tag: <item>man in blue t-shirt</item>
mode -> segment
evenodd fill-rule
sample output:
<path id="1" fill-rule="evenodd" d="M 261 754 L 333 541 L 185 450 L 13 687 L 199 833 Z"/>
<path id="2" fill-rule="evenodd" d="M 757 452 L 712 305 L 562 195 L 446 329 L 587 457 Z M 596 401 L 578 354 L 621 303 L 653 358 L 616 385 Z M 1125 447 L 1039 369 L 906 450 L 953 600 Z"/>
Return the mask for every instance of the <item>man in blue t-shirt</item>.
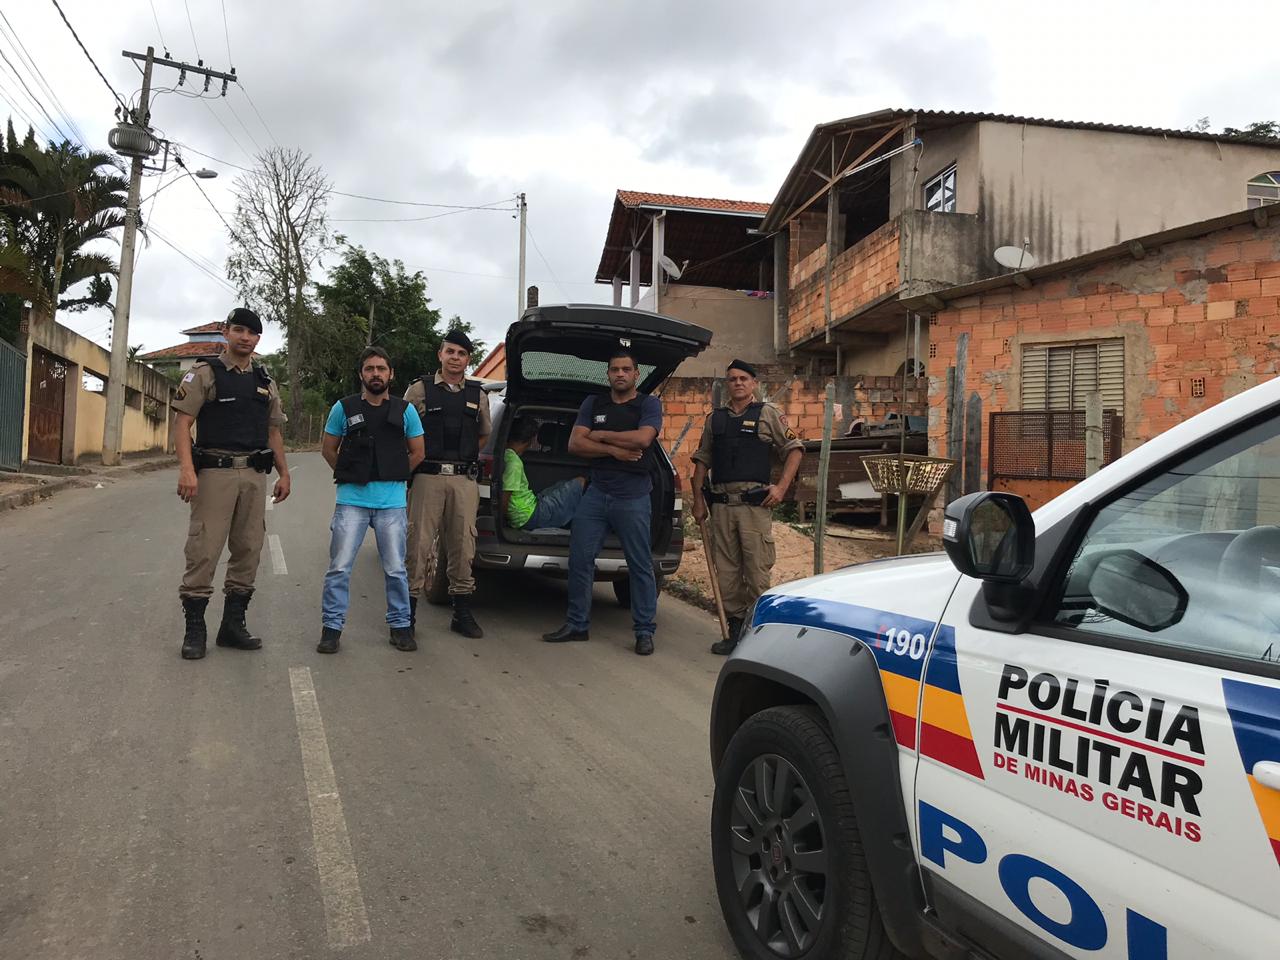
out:
<path id="1" fill-rule="evenodd" d="M 360 359 L 361 393 L 344 398 L 333 406 L 323 432 L 322 455 L 334 471 L 337 492 L 330 547 L 330 565 L 325 577 L 322 608 L 323 624 L 318 653 L 336 654 L 349 602 L 350 573 L 368 528 L 373 528 L 384 573 L 391 643 L 402 651 L 416 650 L 416 642 L 411 629 L 408 580 L 406 568 L 407 484 L 415 467 L 424 459 L 424 431 L 417 411 L 402 399 L 387 394 L 394 373 L 387 353 L 379 347 L 367 347 Z"/>
<path id="2" fill-rule="evenodd" d="M 568 608 L 565 625 L 542 637 L 547 642 L 584 641 L 588 639 L 595 562 L 606 535 L 612 530 L 622 544 L 631 585 L 631 602 L 636 654 L 652 654 L 657 610 L 657 587 L 651 551 L 651 496 L 656 460 L 648 450 L 662 428 L 662 408 L 658 398 L 637 393 L 639 373 L 635 357 L 623 347 L 610 354 L 608 370 L 610 394 L 588 397 L 581 406 L 568 444 L 569 453 L 592 460 L 589 484 L 576 511 L 570 531 Z"/>

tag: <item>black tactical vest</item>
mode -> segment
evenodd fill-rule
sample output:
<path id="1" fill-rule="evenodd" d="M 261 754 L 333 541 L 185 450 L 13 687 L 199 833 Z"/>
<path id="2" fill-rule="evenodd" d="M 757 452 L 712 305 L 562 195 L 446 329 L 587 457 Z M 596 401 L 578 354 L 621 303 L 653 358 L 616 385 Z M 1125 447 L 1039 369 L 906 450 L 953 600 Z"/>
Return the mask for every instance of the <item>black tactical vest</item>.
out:
<path id="1" fill-rule="evenodd" d="M 344 397 L 341 402 L 346 420 L 346 431 L 342 438 L 334 471 L 335 483 L 366 484 L 375 480 L 390 481 L 408 481 L 411 477 L 404 427 L 404 415 L 408 405 L 403 399 L 387 395 L 382 404 L 386 414 L 374 416 L 376 408 L 366 402 L 360 394 Z M 376 427 L 370 430 L 370 422 L 376 420 Z"/>
<path id="2" fill-rule="evenodd" d="M 272 381 L 264 368 L 255 363 L 247 373 L 228 370 L 219 358 L 209 364 L 215 378 L 215 398 L 202 406 L 197 417 L 197 445 L 203 449 L 235 451 L 255 451 L 268 449 L 268 429 L 271 401 L 269 389 Z"/>
<path id="3" fill-rule="evenodd" d="M 639 428 L 642 415 L 644 396 L 638 395 L 631 400 L 621 404 L 613 402 L 606 397 L 594 397 L 591 412 L 591 429 L 618 432 L 634 431 Z M 593 468 L 617 470 L 624 472 L 649 473 L 650 452 L 646 449 L 640 460 L 633 462 L 623 462 L 610 457 L 595 459 L 592 464 Z"/>
<path id="4" fill-rule="evenodd" d="M 763 403 L 757 402 L 749 405 L 740 416 L 734 416 L 727 406 L 713 411 L 711 425 L 713 433 L 711 479 L 712 483 L 751 482 L 766 485 L 771 482 L 771 445 L 760 438 L 759 429 Z"/>
<path id="5" fill-rule="evenodd" d="M 435 382 L 433 378 L 418 378 L 423 382 L 425 390 L 423 425 L 425 436 L 426 461 L 461 462 L 475 462 L 479 455 L 479 428 L 480 404 L 484 399 L 480 381 L 466 379 L 463 390 L 455 391 Z"/>

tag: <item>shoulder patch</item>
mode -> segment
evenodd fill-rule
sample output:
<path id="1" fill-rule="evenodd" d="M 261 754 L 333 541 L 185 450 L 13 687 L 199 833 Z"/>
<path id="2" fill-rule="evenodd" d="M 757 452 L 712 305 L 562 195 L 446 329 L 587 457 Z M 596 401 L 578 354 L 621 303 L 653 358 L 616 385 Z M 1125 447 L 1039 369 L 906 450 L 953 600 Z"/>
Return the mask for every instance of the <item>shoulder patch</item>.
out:
<path id="1" fill-rule="evenodd" d="M 180 386 L 177 390 L 175 394 L 174 400 L 179 402 L 185 399 L 187 394 L 187 390 L 185 386 Z"/>
<path id="2" fill-rule="evenodd" d="M 195 376 L 194 371 L 188 371 L 183 377 L 181 383 L 188 383 L 194 380 Z"/>

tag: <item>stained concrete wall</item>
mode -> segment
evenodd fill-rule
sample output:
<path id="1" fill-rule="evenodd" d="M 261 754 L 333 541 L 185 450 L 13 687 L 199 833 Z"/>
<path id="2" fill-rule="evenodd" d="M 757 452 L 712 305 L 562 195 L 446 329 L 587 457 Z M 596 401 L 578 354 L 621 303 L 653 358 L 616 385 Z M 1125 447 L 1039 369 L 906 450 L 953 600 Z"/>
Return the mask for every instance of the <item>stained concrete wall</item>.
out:
<path id="1" fill-rule="evenodd" d="M 710 345 L 702 354 L 681 364 L 676 375 L 683 377 L 711 377 L 723 375 L 728 363 L 737 357 L 754 363 L 772 361 L 775 355 L 773 330 L 774 322 L 772 300 L 752 297 L 727 289 L 670 283 L 662 292 L 661 311 L 664 315 L 699 325 L 711 330 L 713 335 Z M 639 309 L 652 309 L 653 295 L 651 291 L 638 303 Z"/>
<path id="2" fill-rule="evenodd" d="M 26 349 L 30 359 L 31 347 L 38 347 L 62 359 L 68 367 L 64 400 L 62 462 L 69 464 L 101 455 L 105 422 L 105 395 L 83 390 L 83 374 L 88 372 L 106 381 L 111 355 L 104 348 L 58 323 L 33 316 Z M 127 367 L 125 411 L 121 451 L 128 453 L 171 450 L 170 403 L 175 388 L 163 374 L 140 363 L 130 362 Z M 27 459 L 29 435 L 23 431 L 22 459 Z M 31 393 L 28 386 L 23 403 L 29 406 Z M 29 410 L 24 412 L 24 422 L 30 424 Z"/>

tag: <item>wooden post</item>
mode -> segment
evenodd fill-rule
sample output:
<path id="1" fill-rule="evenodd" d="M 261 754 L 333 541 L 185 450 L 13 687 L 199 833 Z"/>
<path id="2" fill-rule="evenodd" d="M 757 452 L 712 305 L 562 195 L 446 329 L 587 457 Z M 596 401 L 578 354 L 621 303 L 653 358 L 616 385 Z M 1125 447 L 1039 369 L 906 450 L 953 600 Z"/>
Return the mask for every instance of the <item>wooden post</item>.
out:
<path id="1" fill-rule="evenodd" d="M 1102 421 L 1102 397 L 1100 391 L 1090 391 L 1085 397 L 1085 424 L 1084 429 L 1085 451 L 1085 476 L 1089 477 L 1101 469 L 1104 451 Z"/>
<path id="2" fill-rule="evenodd" d="M 968 494 L 977 492 L 981 486 L 982 430 L 982 402 L 978 392 L 973 392 L 966 404 L 963 476 L 963 493 Z"/>
<path id="3" fill-rule="evenodd" d="M 788 300 L 790 276 L 789 264 L 788 233 L 786 227 L 775 234 L 773 243 L 774 269 L 774 353 L 781 357 L 789 349 L 788 308 Z"/>
<path id="4" fill-rule="evenodd" d="M 828 382 L 825 389 L 824 422 L 818 470 L 817 501 L 815 509 L 814 556 L 814 574 L 824 573 L 824 558 L 823 553 L 827 512 L 828 490 L 828 473 L 831 447 L 835 392 L 835 382 Z"/>

